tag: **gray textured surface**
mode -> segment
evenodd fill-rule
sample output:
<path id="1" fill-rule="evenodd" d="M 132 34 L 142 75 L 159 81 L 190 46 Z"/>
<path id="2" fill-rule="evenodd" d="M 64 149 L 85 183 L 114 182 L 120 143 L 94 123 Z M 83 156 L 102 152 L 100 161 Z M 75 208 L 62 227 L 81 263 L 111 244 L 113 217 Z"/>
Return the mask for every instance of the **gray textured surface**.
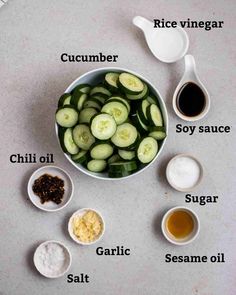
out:
<path id="1" fill-rule="evenodd" d="M 0 158 L 1 162 L 0 239 L 0 295 L 51 294 L 117 294 L 206 295 L 235 294 L 236 281 L 235 191 L 235 133 L 218 135 L 196 134 L 192 136 L 175 134 L 175 125 L 183 122 L 174 115 L 171 106 L 171 96 L 183 72 L 183 61 L 169 65 L 158 62 L 147 49 L 142 33 L 131 24 L 131 19 L 136 15 L 142 15 L 148 18 L 170 18 L 174 21 L 189 18 L 200 20 L 225 20 L 224 29 L 208 31 L 196 29 L 188 30 L 190 41 L 189 53 L 195 56 L 200 77 L 211 94 L 212 106 L 208 116 L 196 125 L 205 124 L 235 126 L 235 40 L 232 29 L 235 25 L 235 1 L 229 1 L 99 1 L 53 0 L 49 1 L 11 0 L 0 11 L 0 28 L 1 134 Z M 169 136 L 161 157 L 152 167 L 142 174 L 127 181 L 109 182 L 92 179 L 76 171 L 64 157 L 58 146 L 54 132 L 54 113 L 58 97 L 72 80 L 88 70 L 109 64 L 78 64 L 62 63 L 59 56 L 63 52 L 81 54 L 102 52 L 106 54 L 119 54 L 118 66 L 126 67 L 141 73 L 158 87 L 167 104 L 170 125 Z M 164 176 L 164 168 L 170 157 L 181 152 L 188 152 L 200 159 L 205 168 L 205 177 L 195 194 L 219 194 L 219 203 L 200 207 L 197 203 L 188 205 L 197 212 L 201 221 L 201 231 L 199 237 L 194 243 L 182 248 L 173 246 L 165 241 L 160 232 L 160 219 L 164 211 L 175 205 L 185 205 L 184 194 L 176 192 L 169 187 Z M 55 154 L 55 164 L 64 168 L 72 175 L 75 185 L 75 194 L 73 200 L 67 208 L 55 214 L 41 212 L 34 207 L 27 198 L 26 185 L 29 175 L 41 164 L 9 164 L 9 155 L 13 153 L 31 153 L 40 155 L 51 152 Z M 96 245 L 89 247 L 79 247 L 67 236 L 66 223 L 71 213 L 81 207 L 94 207 L 102 212 L 107 224 L 106 234 L 98 246 L 111 247 L 122 245 L 131 249 L 131 257 L 100 257 L 95 255 Z M 36 272 L 32 264 L 32 254 L 36 245 L 47 239 L 57 239 L 66 243 L 73 254 L 72 274 L 88 273 L 91 281 L 88 285 L 68 284 L 65 277 L 57 280 L 49 280 L 42 277 Z M 168 264 L 163 261 L 166 253 L 181 255 L 213 255 L 224 251 L 226 260 L 224 264 Z"/>

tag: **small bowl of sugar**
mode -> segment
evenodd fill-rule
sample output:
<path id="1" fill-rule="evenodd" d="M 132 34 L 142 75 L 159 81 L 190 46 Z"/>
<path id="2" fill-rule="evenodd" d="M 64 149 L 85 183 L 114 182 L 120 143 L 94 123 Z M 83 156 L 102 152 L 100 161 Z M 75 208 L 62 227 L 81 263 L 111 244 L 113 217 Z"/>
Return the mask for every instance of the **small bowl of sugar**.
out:
<path id="1" fill-rule="evenodd" d="M 41 243 L 36 249 L 33 258 L 34 264 L 39 273 L 48 278 L 57 278 L 63 276 L 69 269 L 71 265 L 72 258 L 70 252 L 66 246 L 60 242 L 52 240 Z"/>
<path id="2" fill-rule="evenodd" d="M 171 159 L 168 164 L 166 170 L 166 176 L 169 183 L 173 188 L 179 191 L 184 192 L 188 192 L 194 190 L 198 185 L 201 181 L 203 176 L 203 169 L 201 163 L 194 157 L 190 155 L 186 154 L 179 154 Z"/>

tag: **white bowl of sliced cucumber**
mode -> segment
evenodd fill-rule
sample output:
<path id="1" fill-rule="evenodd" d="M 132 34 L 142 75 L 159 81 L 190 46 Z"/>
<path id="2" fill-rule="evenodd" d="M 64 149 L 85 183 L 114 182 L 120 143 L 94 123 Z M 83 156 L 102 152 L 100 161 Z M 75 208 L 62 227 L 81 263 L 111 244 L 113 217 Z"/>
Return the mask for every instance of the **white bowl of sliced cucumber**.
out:
<path id="1" fill-rule="evenodd" d="M 58 139 L 65 156 L 77 169 L 90 176 L 106 180 L 122 179 L 130 177 L 137 174 L 146 169 L 158 158 L 164 146 L 166 140 L 168 128 L 168 118 L 165 104 L 158 90 L 146 79 L 142 76 L 134 72 L 127 69 L 115 67 L 107 67 L 93 70 L 84 74 L 71 83 L 59 100 L 55 118 L 56 118 L 55 128 Z"/>

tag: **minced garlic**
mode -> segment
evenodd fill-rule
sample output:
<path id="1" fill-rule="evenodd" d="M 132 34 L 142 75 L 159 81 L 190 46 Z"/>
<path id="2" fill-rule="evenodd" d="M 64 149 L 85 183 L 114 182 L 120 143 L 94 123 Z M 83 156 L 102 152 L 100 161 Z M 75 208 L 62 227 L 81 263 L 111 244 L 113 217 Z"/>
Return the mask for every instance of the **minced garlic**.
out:
<path id="1" fill-rule="evenodd" d="M 74 217 L 72 223 L 74 236 L 75 235 L 81 242 L 88 243 L 95 241 L 100 235 L 102 232 L 103 228 L 103 224 L 101 219 L 99 215 L 95 212 L 91 210 L 89 210 L 83 215 Z"/>

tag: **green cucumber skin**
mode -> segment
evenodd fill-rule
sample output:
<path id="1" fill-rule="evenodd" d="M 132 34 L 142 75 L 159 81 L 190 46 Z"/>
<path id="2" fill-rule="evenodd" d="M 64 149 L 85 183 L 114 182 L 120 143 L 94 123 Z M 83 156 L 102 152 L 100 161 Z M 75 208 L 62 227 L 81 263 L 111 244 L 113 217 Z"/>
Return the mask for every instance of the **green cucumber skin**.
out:
<path id="1" fill-rule="evenodd" d="M 120 75 L 117 81 L 117 84 L 119 88 L 123 93 L 128 94 L 132 94 L 136 95 L 140 94 L 143 90 L 142 88 L 142 91 L 133 91 L 129 89 L 126 88 L 120 81 L 120 79 L 121 75 Z M 137 78 L 143 83 L 141 79 L 138 77 L 132 74 L 128 73 L 126 73 L 133 76 Z M 123 74 L 122 72 L 121 74 Z"/>
<path id="2" fill-rule="evenodd" d="M 59 141 L 62 149 L 64 153 L 71 155 L 69 151 L 67 149 L 64 143 L 65 132 L 69 129 L 73 130 L 72 129 L 70 126 L 69 128 L 59 127 L 58 130 Z"/>
<path id="3" fill-rule="evenodd" d="M 117 83 L 120 90 L 120 91 L 126 95 L 127 94 L 132 94 L 137 95 L 135 94 L 139 94 L 142 92 L 136 92 L 129 90 L 123 86 L 119 80 L 118 81 Z"/>
<path id="4" fill-rule="evenodd" d="M 106 86 L 111 93 L 115 93 L 120 90 L 118 89 L 120 88 L 111 85 L 105 80 L 104 82 L 105 88 Z"/>
<path id="5" fill-rule="evenodd" d="M 153 132 L 158 131 L 165 132 L 165 127 L 163 126 L 149 126 L 148 128 L 149 132 Z"/>
<path id="6" fill-rule="evenodd" d="M 62 127 L 58 127 L 58 134 L 60 145 L 64 153 L 67 153 L 67 150 L 64 144 L 64 134 L 67 129 L 67 128 Z"/>
<path id="7" fill-rule="evenodd" d="M 89 153 L 86 153 L 85 155 L 78 159 L 73 159 L 72 157 L 72 159 L 74 162 L 82 165 L 82 164 L 86 164 L 87 166 L 87 163 L 90 159 Z"/>
<path id="8" fill-rule="evenodd" d="M 64 101 L 70 96 L 72 95 L 69 93 L 64 93 L 59 99 L 58 104 L 58 108 L 65 106 L 64 105 Z"/>
<path id="9" fill-rule="evenodd" d="M 147 117 L 150 123 L 152 124 L 149 124 L 157 127 L 158 127 L 153 120 L 151 112 L 151 109 L 152 105 L 153 105 L 157 106 L 155 107 L 158 108 L 160 115 L 162 125 L 163 123 L 162 113 L 160 109 L 157 105 L 153 104 L 150 105 L 148 106 L 147 109 Z M 159 126 L 161 126 L 160 124 Z"/>
<path id="10" fill-rule="evenodd" d="M 127 99 L 135 101 L 136 100 L 143 100 L 147 98 L 149 94 L 149 89 L 147 85 L 148 84 L 144 84 L 147 86 L 145 86 L 146 90 L 144 94 L 141 96 L 142 93 L 138 95 L 132 95 L 128 94 L 126 95 Z"/>
<path id="11" fill-rule="evenodd" d="M 139 121 L 138 117 L 136 116 L 135 115 L 132 119 L 134 126 L 136 126 L 137 130 L 143 135 L 148 132 L 143 128 L 143 127 Z"/>
<path id="12" fill-rule="evenodd" d="M 138 107 L 138 110 L 137 111 L 140 119 L 144 125 L 148 126 L 149 124 L 149 122 L 147 118 L 146 119 L 144 112 L 143 114 L 142 102 L 141 102 Z M 147 108 L 146 109 L 147 111 Z"/>

